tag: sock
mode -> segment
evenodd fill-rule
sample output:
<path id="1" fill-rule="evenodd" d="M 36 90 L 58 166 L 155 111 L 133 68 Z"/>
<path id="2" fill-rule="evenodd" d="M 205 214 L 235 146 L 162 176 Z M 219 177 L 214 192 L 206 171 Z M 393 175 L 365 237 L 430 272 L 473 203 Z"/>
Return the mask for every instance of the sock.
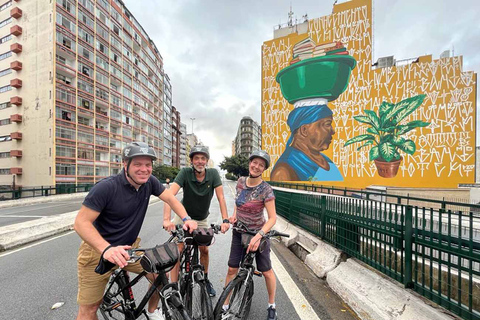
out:
<path id="1" fill-rule="evenodd" d="M 227 311 L 229 307 L 229 305 L 223 305 L 222 307 L 223 311 Z"/>
<path id="2" fill-rule="evenodd" d="M 271 306 L 274 310 L 276 308 L 276 304 L 275 303 L 271 304 L 269 302 L 268 307 L 269 309 Z"/>

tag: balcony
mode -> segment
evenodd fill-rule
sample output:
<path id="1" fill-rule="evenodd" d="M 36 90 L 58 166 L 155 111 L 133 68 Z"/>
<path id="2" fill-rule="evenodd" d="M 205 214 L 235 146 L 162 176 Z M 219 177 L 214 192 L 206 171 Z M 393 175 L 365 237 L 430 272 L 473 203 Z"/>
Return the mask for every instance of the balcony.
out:
<path id="1" fill-rule="evenodd" d="M 22 45 L 18 43 L 15 43 L 11 45 L 10 48 L 11 51 L 17 54 L 22 52 Z"/>
<path id="2" fill-rule="evenodd" d="M 22 115 L 18 114 L 13 114 L 11 115 L 10 116 L 10 120 L 11 122 L 15 122 L 19 123 L 22 122 Z"/>
<path id="3" fill-rule="evenodd" d="M 22 133 L 20 132 L 12 132 L 10 135 L 12 139 L 21 140 L 22 138 Z"/>
<path id="4" fill-rule="evenodd" d="M 22 173 L 22 168 L 20 167 L 12 167 L 14 168 L 10 168 L 10 173 L 13 174 L 21 175 Z"/>
<path id="5" fill-rule="evenodd" d="M 22 63 L 19 61 L 14 61 L 10 63 L 10 68 L 16 71 L 18 71 L 22 70 Z"/>
<path id="6" fill-rule="evenodd" d="M 17 7 L 13 8 L 10 12 L 11 17 L 12 17 L 16 19 L 20 18 L 21 16 L 22 18 L 22 10 L 20 8 Z"/>
<path id="7" fill-rule="evenodd" d="M 22 105 L 22 98 L 18 96 L 15 96 L 10 98 L 10 102 L 11 104 L 19 106 Z"/>
<path id="8" fill-rule="evenodd" d="M 13 35 L 18 37 L 19 36 L 22 34 L 22 29 L 19 25 L 15 25 L 10 28 L 10 33 Z"/>
<path id="9" fill-rule="evenodd" d="M 10 156 L 13 157 L 18 157 L 16 158 L 22 157 L 23 153 L 22 150 L 11 150 L 10 152 Z"/>
<path id="10" fill-rule="evenodd" d="M 17 89 L 22 87 L 22 80 L 21 80 L 17 78 L 10 80 L 10 85 L 15 88 L 17 88 Z"/>

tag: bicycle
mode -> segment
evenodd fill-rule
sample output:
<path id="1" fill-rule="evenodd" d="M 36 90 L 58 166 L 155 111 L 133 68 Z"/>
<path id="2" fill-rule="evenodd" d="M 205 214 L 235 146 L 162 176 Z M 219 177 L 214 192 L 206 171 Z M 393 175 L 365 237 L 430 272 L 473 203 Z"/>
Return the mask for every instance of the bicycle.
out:
<path id="1" fill-rule="evenodd" d="M 184 231 L 183 240 L 185 247 L 181 255 L 179 282 L 180 291 L 184 300 L 187 311 L 193 320 L 213 320 L 213 306 L 206 288 L 206 281 L 204 273 L 204 266 L 201 265 L 199 259 L 199 246 L 209 246 L 214 238 L 214 234 L 218 234 L 222 226 L 211 224 L 211 228 L 203 228 L 197 229 L 190 233 Z"/>
<path id="2" fill-rule="evenodd" d="M 146 312 L 144 309 L 148 301 L 156 290 L 159 294 L 163 313 L 167 320 L 192 320 L 188 314 L 182 302 L 182 297 L 176 283 L 170 283 L 166 273 L 175 265 L 178 260 L 179 253 L 176 241 L 171 242 L 179 234 L 182 226 L 177 226 L 176 230 L 172 231 L 170 238 L 162 245 L 147 249 L 133 249 L 127 250 L 130 258 L 127 263 L 132 263 L 139 260 L 145 270 L 130 281 L 129 273 L 122 269 L 118 269 L 113 272 L 107 286 L 99 309 L 102 315 L 105 320 L 115 319 L 130 320 L 134 320 L 143 315 L 148 319 Z M 137 307 L 133 292 L 132 287 L 138 283 L 142 278 L 146 276 L 147 272 L 156 273 L 157 277 Z M 138 255 L 138 253 L 143 253 L 143 255 Z"/>
<path id="3" fill-rule="evenodd" d="M 256 252 L 249 251 L 243 258 L 236 276 L 224 289 L 218 300 L 214 310 L 214 320 L 220 320 L 235 319 L 242 320 L 247 319 L 250 309 L 254 292 L 254 288 L 253 275 L 262 277 L 262 273 L 257 271 L 253 263 Z M 231 229 L 242 233 L 242 246 L 246 249 L 250 242 L 251 238 L 257 234 L 257 232 L 249 229 L 241 223 L 237 222 L 237 225 Z M 288 237 L 290 236 L 287 234 L 272 230 L 264 234 L 261 240 L 262 242 L 257 250 L 263 251 L 263 243 L 267 243 L 262 240 L 277 236 Z M 228 310 L 223 310 L 223 304 L 230 297 Z"/>

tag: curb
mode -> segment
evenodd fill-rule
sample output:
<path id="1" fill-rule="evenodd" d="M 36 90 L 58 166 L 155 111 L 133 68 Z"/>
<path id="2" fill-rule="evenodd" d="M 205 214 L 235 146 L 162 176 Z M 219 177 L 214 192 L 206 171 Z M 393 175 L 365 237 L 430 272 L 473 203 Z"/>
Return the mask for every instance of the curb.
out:
<path id="1" fill-rule="evenodd" d="M 73 230 L 74 221 L 78 211 L 73 211 L 67 213 L 51 216 L 11 225 L 0 228 L 0 252 L 15 248 L 20 246 L 68 231 Z M 159 197 L 151 196 L 149 205 L 160 201 Z M 12 201 L 18 205 L 17 199 Z M 60 198 L 55 197 L 55 201 Z M 43 202 L 42 201 L 34 202 L 33 203 Z M 82 195 L 85 197 L 86 193 Z"/>
<path id="2" fill-rule="evenodd" d="M 81 192 L 83 193 L 67 194 L 57 195 L 43 196 L 28 198 L 23 199 L 13 200 L 0 201 L 0 208 L 4 208 L 34 204 L 50 202 L 75 199 L 84 198 L 89 192 Z"/>
<path id="3" fill-rule="evenodd" d="M 447 311 L 425 300 L 399 284 L 367 266 L 361 264 L 352 258 L 346 259 L 346 255 L 341 251 L 324 242 L 308 232 L 295 226 L 283 218 L 277 215 L 277 222 L 273 229 L 290 234 L 290 238 L 282 238 L 282 242 L 298 256 L 319 278 L 325 278 L 328 284 L 357 314 L 362 319 L 369 320 L 376 319 L 409 320 L 413 319 L 450 320 L 457 317 L 449 315 Z"/>

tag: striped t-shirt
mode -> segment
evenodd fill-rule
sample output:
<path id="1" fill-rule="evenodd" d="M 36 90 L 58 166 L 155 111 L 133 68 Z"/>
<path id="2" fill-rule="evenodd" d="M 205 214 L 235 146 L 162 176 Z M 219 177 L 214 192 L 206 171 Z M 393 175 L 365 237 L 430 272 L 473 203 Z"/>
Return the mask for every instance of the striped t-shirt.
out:
<path id="1" fill-rule="evenodd" d="M 263 212 L 266 202 L 276 199 L 275 198 L 273 191 L 270 185 L 264 181 L 263 181 L 258 185 L 254 187 L 248 187 L 246 184 L 247 177 L 242 177 L 237 181 L 236 193 L 237 220 L 245 224 L 249 229 L 258 230 L 262 228 L 266 221 Z"/>

